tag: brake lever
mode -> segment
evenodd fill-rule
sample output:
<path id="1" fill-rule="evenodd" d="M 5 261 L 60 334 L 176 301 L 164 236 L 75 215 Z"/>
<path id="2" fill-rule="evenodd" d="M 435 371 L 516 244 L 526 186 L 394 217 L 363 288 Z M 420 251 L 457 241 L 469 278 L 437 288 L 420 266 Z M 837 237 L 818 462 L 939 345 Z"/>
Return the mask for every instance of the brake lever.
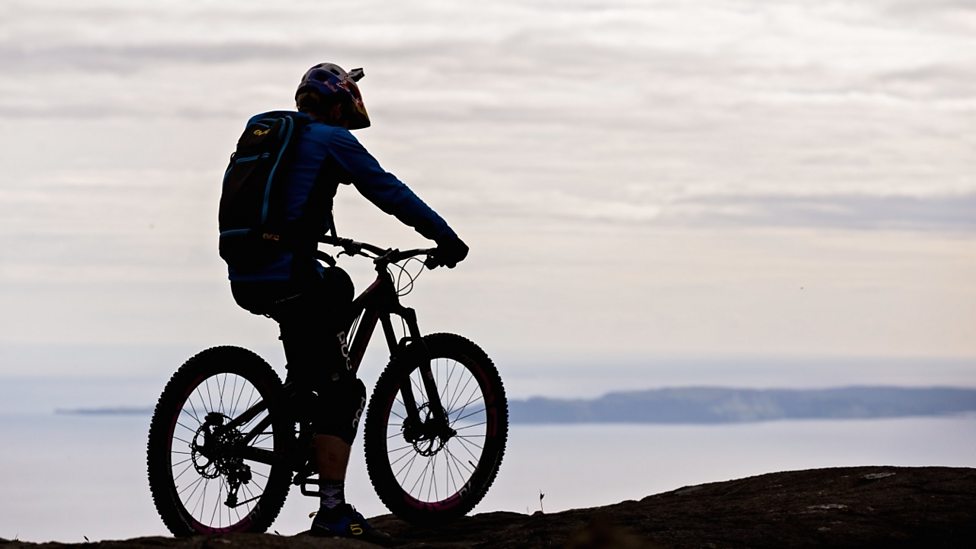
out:
<path id="1" fill-rule="evenodd" d="M 320 260 L 324 261 L 331 267 L 336 267 L 336 260 L 329 254 L 320 250 L 315 250 L 315 257 Z M 341 255 L 341 251 L 340 253 L 336 255 Z"/>
<path id="2" fill-rule="evenodd" d="M 389 263 L 396 263 L 402 260 L 401 253 L 398 249 L 389 249 L 382 255 L 377 257 L 376 260 L 380 260 L 385 261 Z"/>
<path id="3" fill-rule="evenodd" d="M 353 241 L 350 240 L 342 243 L 343 253 L 351 257 L 362 253 L 362 247 L 354 244 Z"/>

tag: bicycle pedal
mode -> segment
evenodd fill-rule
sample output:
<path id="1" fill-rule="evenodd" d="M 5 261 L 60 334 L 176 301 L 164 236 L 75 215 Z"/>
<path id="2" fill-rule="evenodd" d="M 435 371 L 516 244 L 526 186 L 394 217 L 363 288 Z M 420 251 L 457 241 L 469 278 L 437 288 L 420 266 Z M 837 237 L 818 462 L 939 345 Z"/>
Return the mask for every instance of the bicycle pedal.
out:
<path id="1" fill-rule="evenodd" d="M 316 478 L 306 478 L 308 477 L 300 479 L 296 478 L 294 484 L 299 485 L 301 493 L 306 496 L 317 497 L 320 495 L 320 481 Z"/>

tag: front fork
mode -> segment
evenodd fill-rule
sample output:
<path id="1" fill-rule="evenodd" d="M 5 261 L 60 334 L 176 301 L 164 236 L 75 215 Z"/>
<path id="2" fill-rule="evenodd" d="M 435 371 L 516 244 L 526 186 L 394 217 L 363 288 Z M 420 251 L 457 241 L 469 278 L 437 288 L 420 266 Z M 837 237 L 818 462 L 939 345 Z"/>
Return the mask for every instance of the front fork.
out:
<path id="1" fill-rule="evenodd" d="M 434 436 L 445 440 L 457 434 L 450 428 L 447 413 L 443 407 L 431 368 L 429 352 L 420 333 L 416 313 L 413 309 L 401 306 L 395 312 L 406 321 L 409 334 L 397 342 L 390 315 L 382 315 L 381 320 L 383 329 L 394 363 L 409 364 L 417 363 L 427 398 L 426 406 L 429 419 L 421 417 L 421 408 L 417 403 L 413 388 L 406 373 L 400 390 L 407 417 L 404 422 L 404 435 L 408 442 L 414 442 L 420 438 L 429 438 Z"/>

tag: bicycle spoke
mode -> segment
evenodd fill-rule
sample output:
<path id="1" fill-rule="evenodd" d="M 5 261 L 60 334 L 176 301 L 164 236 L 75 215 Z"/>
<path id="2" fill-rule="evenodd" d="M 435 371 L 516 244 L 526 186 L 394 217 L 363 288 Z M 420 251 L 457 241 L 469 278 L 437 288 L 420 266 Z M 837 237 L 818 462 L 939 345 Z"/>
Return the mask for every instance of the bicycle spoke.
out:
<path id="1" fill-rule="evenodd" d="M 222 504 L 224 499 L 221 495 L 221 492 L 218 492 L 218 497 L 215 504 L 215 509 L 218 509 L 218 525 L 220 525 L 220 521 L 223 517 L 222 513 L 219 509 Z M 229 495 L 229 488 L 227 483 L 221 476 L 220 483 L 220 488 Z M 228 521 L 229 519 L 229 507 L 228 509 Z"/>
<path id="2" fill-rule="evenodd" d="M 420 454 L 413 454 L 413 457 L 396 472 L 395 475 L 399 480 L 399 474 L 405 469 L 407 470 L 404 476 L 404 480 L 408 477 L 414 463 L 419 455 Z"/>
<path id="3" fill-rule="evenodd" d="M 467 399 L 465 403 L 458 408 L 456 405 L 452 408 L 458 411 L 458 414 L 462 412 L 473 402 L 484 398 L 481 394 L 479 385 L 475 384 L 475 385 L 467 395 Z"/>
<path id="4" fill-rule="evenodd" d="M 188 398 L 186 403 L 189 403 L 191 408 L 192 414 L 190 412 L 186 411 L 185 407 L 181 409 L 181 413 L 185 413 L 192 416 L 196 420 L 199 425 L 203 423 L 199 418 L 197 413 L 193 405 L 192 399 Z"/>
<path id="5" fill-rule="evenodd" d="M 471 450 L 466 442 L 460 439 L 458 439 L 461 444 L 461 447 L 467 451 L 476 462 L 480 460 L 479 456 L 475 455 Z"/>
<path id="6" fill-rule="evenodd" d="M 218 384 L 219 391 L 218 395 L 219 401 L 218 411 L 223 415 L 225 411 L 224 406 L 224 394 L 226 386 L 227 374 L 225 373 L 223 377 L 223 382 Z"/>
<path id="7" fill-rule="evenodd" d="M 250 408 L 255 402 L 254 400 L 256 388 L 252 385 L 247 404 L 245 408 L 245 410 Z M 260 397 L 260 394 L 257 396 Z"/>
<path id="8" fill-rule="evenodd" d="M 445 481 L 449 478 L 452 487 L 455 493 L 458 491 L 457 484 L 455 480 L 453 470 L 452 470 L 450 458 L 451 458 L 449 451 L 446 447 L 444 448 L 446 457 L 444 459 L 446 465 L 447 475 Z"/>
<path id="9" fill-rule="evenodd" d="M 437 487 L 436 480 L 436 470 L 437 454 L 434 455 L 431 461 L 431 486 L 433 489 L 435 498 L 438 497 Z M 430 494 L 431 490 L 429 487 L 428 492 L 428 501 L 430 501 Z"/>
<path id="10" fill-rule="evenodd" d="M 236 507 L 228 507 L 228 518 L 231 523 L 232 521 L 230 515 L 231 510 L 237 517 L 238 523 L 241 519 L 241 516 L 238 510 L 240 508 Z"/>
<path id="11" fill-rule="evenodd" d="M 215 503 L 213 512 L 211 518 L 211 522 L 212 524 L 217 514 L 218 509 L 219 505 L 220 495 L 222 492 L 223 484 L 223 480 L 224 479 L 220 478 L 220 482 L 218 485 L 218 494 L 216 499 L 217 503 Z"/>
<path id="12" fill-rule="evenodd" d="M 467 439 L 472 438 L 479 438 L 484 439 L 484 436 L 465 437 L 461 436 L 455 436 L 452 440 L 456 439 L 461 445 L 470 446 L 474 446 L 480 450 L 484 449 L 479 444 Z"/>
<path id="13" fill-rule="evenodd" d="M 203 477 L 198 477 L 196 480 L 186 486 L 177 493 L 181 495 L 187 490 L 195 486 L 198 487 L 201 482 L 206 479 Z M 192 496 L 196 489 L 195 487 L 191 492 L 187 499 L 188 499 Z"/>
<path id="14" fill-rule="evenodd" d="M 174 482 L 178 481 L 183 475 L 186 471 L 190 469 L 193 465 L 194 464 L 190 463 L 177 475 L 173 478 Z M 187 460 L 185 461 L 189 461 L 191 460 Z"/>
<path id="15" fill-rule="evenodd" d="M 205 514 L 207 505 L 208 498 L 207 497 L 207 491 L 211 485 L 212 479 L 208 479 L 204 484 L 204 489 L 201 495 L 200 500 L 200 512 Z"/>
<path id="16" fill-rule="evenodd" d="M 200 484 L 195 488 L 193 490 L 190 495 L 187 499 L 187 504 L 189 501 L 196 493 L 199 487 L 205 485 L 205 478 L 201 477 L 199 478 Z M 198 497 L 195 501 L 197 501 L 190 510 L 190 514 L 194 514 L 198 505 L 199 499 Z"/>
<path id="17" fill-rule="evenodd" d="M 196 395 L 198 399 L 200 408 L 202 411 L 201 416 L 204 416 L 211 411 L 207 406 L 207 403 L 204 397 L 204 393 L 199 386 L 194 390 L 194 395 Z"/>
<path id="18" fill-rule="evenodd" d="M 211 394 L 210 387 L 210 378 L 204 379 L 204 385 L 206 389 L 208 400 L 209 406 L 211 407 L 207 410 L 211 412 L 215 411 Z"/>
<path id="19" fill-rule="evenodd" d="M 469 464 L 456 457 L 453 452 L 451 452 L 449 448 L 446 448 L 446 451 L 449 457 L 452 459 L 459 474 L 462 478 L 466 476 L 460 469 L 459 465 L 463 466 L 467 472 L 467 476 L 473 475 L 475 471 L 474 467 L 469 467 Z"/>
<path id="20" fill-rule="evenodd" d="M 196 428 L 203 423 L 198 420 L 188 411 L 184 408 L 177 417 L 178 418 L 177 423 L 184 427 L 192 432 L 196 432 Z M 187 425 L 183 424 L 180 419 L 187 421 L 187 423 L 191 423 L 196 422 L 196 427 L 192 428 Z"/>
<path id="21" fill-rule="evenodd" d="M 245 499 L 252 499 L 255 497 L 253 492 L 250 489 L 247 484 L 243 484 L 242 489 L 246 492 L 247 496 Z M 253 502 L 247 504 L 245 511 L 249 513 L 252 506 Z"/>
<path id="22" fill-rule="evenodd" d="M 191 404 L 191 409 L 197 410 L 192 397 L 196 396 L 198 401 L 197 403 L 200 411 L 196 413 L 200 416 L 205 416 L 208 411 L 206 405 L 199 387 L 198 385 L 186 400 Z M 202 424 L 204 421 L 198 418 L 197 421 Z"/>
<path id="23" fill-rule="evenodd" d="M 415 398 L 417 394 L 426 398 L 426 391 L 422 387 L 422 383 L 418 381 L 418 379 L 413 376 L 410 376 L 410 380 L 413 386 L 416 389 Z M 419 378 L 419 369 L 415 372 L 417 372 Z"/>
<path id="24" fill-rule="evenodd" d="M 484 440 L 487 438 L 487 435 L 454 435 L 454 438 L 460 438 L 465 440 L 469 442 L 473 439 Z M 473 441 L 472 444 L 476 444 Z"/>
<path id="25" fill-rule="evenodd" d="M 426 465 L 412 487 L 411 487 L 410 491 L 412 494 L 418 483 L 422 480 L 426 478 L 426 474 L 429 469 L 430 465 L 430 459 L 427 459 L 427 463 Z M 424 484 L 421 484 L 421 492 L 423 489 Z"/>
<path id="26" fill-rule="evenodd" d="M 404 459 L 412 455 L 417 455 L 409 452 L 406 453 L 403 453 L 400 457 L 390 462 L 391 467 L 395 465 Z"/>
<path id="27" fill-rule="evenodd" d="M 458 480 L 459 478 L 462 482 L 462 487 L 465 480 L 470 478 L 470 475 L 466 475 L 462 472 L 460 466 L 459 468 L 457 459 L 449 450 L 446 452 L 448 464 L 448 470 L 451 471 L 452 481 L 454 478 L 454 472 L 456 471 Z M 455 494 L 458 490 L 457 485 L 455 482 Z"/>
<path id="28" fill-rule="evenodd" d="M 226 499 L 230 497 L 230 487 L 229 482 L 225 481 L 223 482 L 225 493 L 227 494 L 227 498 L 224 498 L 223 501 L 218 500 L 223 507 L 226 513 L 227 523 L 229 525 L 233 523 L 233 519 L 231 515 L 233 508 L 226 504 Z"/>
<path id="29" fill-rule="evenodd" d="M 464 416 L 455 418 L 451 423 L 451 425 L 455 424 L 455 423 L 472 416 L 478 414 L 486 412 L 486 408 L 483 407 L 473 412 L 471 412 Z"/>
<path id="30" fill-rule="evenodd" d="M 390 453 L 406 449 L 413 449 L 413 445 L 412 444 L 409 444 L 402 446 L 389 450 L 388 449 L 388 453 Z"/>
<path id="31" fill-rule="evenodd" d="M 239 376 L 235 375 L 234 380 L 233 386 L 231 392 L 230 407 L 229 409 L 231 417 L 236 417 L 237 413 L 237 388 Z"/>
<path id="32" fill-rule="evenodd" d="M 188 427 L 181 422 L 177 420 L 177 425 L 184 428 L 185 429 L 191 433 L 196 433 L 197 429 Z"/>
<path id="33" fill-rule="evenodd" d="M 445 391 L 445 399 L 442 400 L 445 402 L 450 402 L 453 398 L 454 395 L 450 393 L 451 383 L 451 379 L 456 368 L 450 368 L 447 378 L 444 391 Z"/>
<path id="34" fill-rule="evenodd" d="M 473 402 L 481 397 L 480 390 L 480 386 L 476 384 L 473 388 L 466 403 L 458 410 L 457 414 L 462 414 L 468 406 Z"/>
<path id="35" fill-rule="evenodd" d="M 456 392 L 456 395 L 459 395 L 466 391 L 468 386 L 473 378 L 474 377 L 469 377 L 465 383 L 464 387 L 460 390 Z M 455 400 L 448 405 L 447 409 L 454 409 L 456 404 L 458 400 L 456 397 Z"/>

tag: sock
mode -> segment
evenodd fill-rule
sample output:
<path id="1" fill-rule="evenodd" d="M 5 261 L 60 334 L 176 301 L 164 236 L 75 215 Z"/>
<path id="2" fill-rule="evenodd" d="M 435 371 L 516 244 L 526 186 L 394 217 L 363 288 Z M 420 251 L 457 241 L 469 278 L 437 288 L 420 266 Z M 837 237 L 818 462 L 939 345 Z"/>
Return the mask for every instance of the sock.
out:
<path id="1" fill-rule="evenodd" d="M 344 480 L 335 481 L 327 480 L 322 480 L 320 483 L 320 509 L 331 510 L 345 503 L 344 492 Z"/>

